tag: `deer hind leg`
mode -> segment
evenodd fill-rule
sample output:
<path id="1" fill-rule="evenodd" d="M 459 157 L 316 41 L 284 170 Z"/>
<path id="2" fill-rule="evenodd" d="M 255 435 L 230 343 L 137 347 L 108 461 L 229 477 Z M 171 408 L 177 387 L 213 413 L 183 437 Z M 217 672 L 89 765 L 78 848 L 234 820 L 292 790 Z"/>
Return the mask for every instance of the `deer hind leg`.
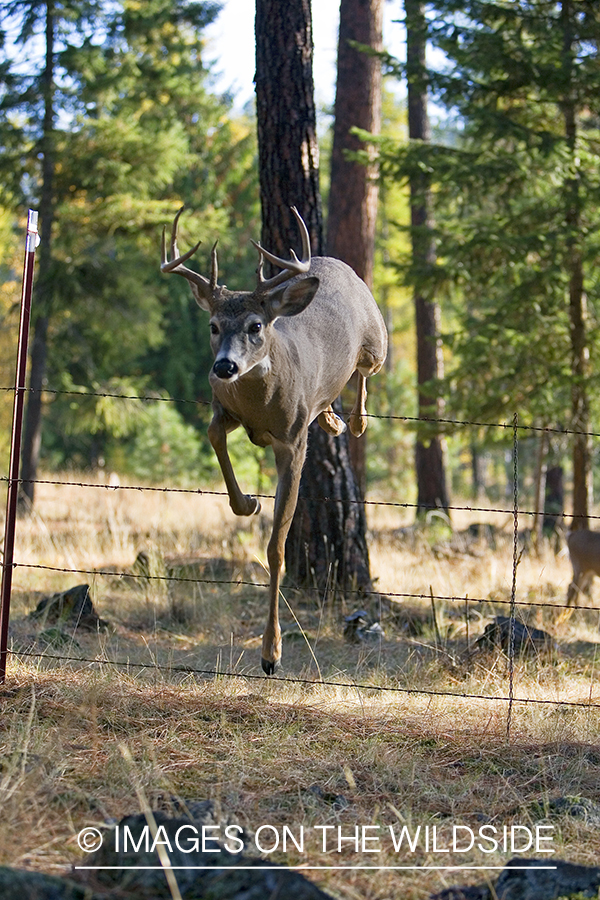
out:
<path id="1" fill-rule="evenodd" d="M 367 397 L 366 378 L 378 372 L 381 368 L 385 359 L 385 349 L 382 356 L 367 347 L 363 347 L 357 361 L 357 393 L 355 403 L 348 420 L 349 429 L 355 437 L 360 437 L 367 428 L 367 420 L 366 401 Z"/>
<path id="2" fill-rule="evenodd" d="M 243 494 L 237 482 L 227 450 L 227 435 L 241 424 L 228 414 L 216 401 L 213 405 L 214 416 L 208 428 L 208 437 L 216 455 L 226 484 L 232 511 L 239 516 L 248 516 L 259 512 L 261 508 L 260 503 L 257 498 Z"/>
<path id="3" fill-rule="evenodd" d="M 359 437 L 363 434 L 367 427 L 366 408 L 367 389 L 366 388 L 366 377 L 359 371 L 357 371 L 357 393 L 355 403 L 352 409 L 348 422 L 350 430 L 355 437 Z"/>
<path id="4" fill-rule="evenodd" d="M 325 432 L 334 436 L 338 436 L 346 431 L 346 425 L 342 419 L 334 412 L 331 406 L 319 414 L 317 418 L 318 423 Z"/>
<path id="5" fill-rule="evenodd" d="M 573 572 L 573 578 L 568 588 L 566 603 L 568 607 L 573 606 L 577 607 L 580 595 L 588 592 L 593 578 L 593 573 L 581 571 L 578 567 L 574 567 Z"/>
<path id="6" fill-rule="evenodd" d="M 268 619 L 263 633 L 261 665 L 267 676 L 274 673 L 281 658 L 281 631 L 279 621 L 279 588 L 284 559 L 285 543 L 296 507 L 301 474 L 306 454 L 306 433 L 304 433 L 296 445 L 291 446 L 277 441 L 273 442 L 278 478 L 274 510 L 273 529 L 267 550 L 267 556 L 270 574 Z"/>
<path id="7" fill-rule="evenodd" d="M 575 608 L 578 604 L 579 587 L 574 579 L 570 582 L 567 593 L 566 603 L 567 607 L 575 606 Z"/>

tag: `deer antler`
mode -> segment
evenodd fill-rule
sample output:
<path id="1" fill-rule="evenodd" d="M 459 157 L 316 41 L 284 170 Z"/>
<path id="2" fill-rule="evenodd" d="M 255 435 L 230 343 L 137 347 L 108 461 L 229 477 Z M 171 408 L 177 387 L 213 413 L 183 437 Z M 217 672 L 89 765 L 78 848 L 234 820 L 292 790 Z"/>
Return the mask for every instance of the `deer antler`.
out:
<path id="1" fill-rule="evenodd" d="M 257 292 L 267 292 L 298 274 L 308 273 L 311 260 L 310 239 L 307 227 L 296 207 L 291 207 L 300 229 L 302 241 L 302 260 L 299 260 L 295 252 L 291 250 L 291 260 L 285 260 L 276 256 L 263 248 L 258 242 L 251 241 L 258 251 L 259 255 L 259 266 L 257 272 L 258 281 Z M 284 271 L 269 279 L 264 279 L 262 271 L 264 258 Z"/>
<path id="2" fill-rule="evenodd" d="M 217 286 L 218 270 L 216 244 L 212 247 L 211 257 L 212 263 L 210 281 L 203 276 L 185 266 L 184 263 L 193 256 L 200 246 L 201 240 L 192 248 L 183 254 L 179 254 L 177 239 L 178 222 L 184 207 L 181 208 L 176 215 L 171 229 L 170 250 L 171 260 L 168 259 L 166 244 L 166 228 L 163 228 L 162 237 L 162 254 L 161 271 L 165 273 L 174 273 L 179 274 L 186 278 L 192 286 L 197 287 L 201 296 L 207 300 L 212 300 L 213 294 Z"/>

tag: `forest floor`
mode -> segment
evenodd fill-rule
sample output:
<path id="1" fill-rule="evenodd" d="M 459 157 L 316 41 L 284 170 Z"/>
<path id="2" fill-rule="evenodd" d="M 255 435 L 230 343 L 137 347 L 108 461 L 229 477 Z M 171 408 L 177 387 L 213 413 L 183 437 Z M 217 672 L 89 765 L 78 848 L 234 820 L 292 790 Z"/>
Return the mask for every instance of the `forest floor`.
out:
<path id="1" fill-rule="evenodd" d="M 0 864 L 59 873 L 83 862 L 76 836 L 84 826 L 102 827 L 140 809 L 137 787 L 155 808 L 169 808 L 173 798 L 214 801 L 225 817 L 256 835 L 269 860 L 295 866 L 325 867 L 305 872 L 326 891 L 343 898 L 424 898 L 448 885 L 482 882 L 519 852 L 592 865 L 600 856 L 600 692 L 598 688 L 600 601 L 574 611 L 563 608 L 571 569 L 564 548 L 543 547 L 519 553 L 517 572 L 517 618 L 552 635 L 545 650 L 516 657 L 512 671 L 503 649 L 477 642 L 494 617 L 509 614 L 513 576 L 512 518 L 509 514 L 487 515 L 495 529 L 467 530 L 480 517 L 468 511 L 453 513 L 454 535 L 438 525 L 416 531 L 402 508 L 369 505 L 371 568 L 379 594 L 359 600 L 283 590 L 284 662 L 276 679 L 266 679 L 260 669 L 260 637 L 266 614 L 265 548 L 270 526 L 269 509 L 251 521 L 235 519 L 222 496 L 41 484 L 34 513 L 18 522 L 11 621 L 11 652 L 6 684 L 0 691 Z M 42 597 L 88 582 L 95 608 L 108 627 L 95 632 L 57 628 L 27 617 Z M 354 643 L 344 638 L 344 617 L 361 606 L 385 631 Z M 88 476 L 64 480 L 91 483 Z M 466 871 L 449 867 L 485 867 Z"/>

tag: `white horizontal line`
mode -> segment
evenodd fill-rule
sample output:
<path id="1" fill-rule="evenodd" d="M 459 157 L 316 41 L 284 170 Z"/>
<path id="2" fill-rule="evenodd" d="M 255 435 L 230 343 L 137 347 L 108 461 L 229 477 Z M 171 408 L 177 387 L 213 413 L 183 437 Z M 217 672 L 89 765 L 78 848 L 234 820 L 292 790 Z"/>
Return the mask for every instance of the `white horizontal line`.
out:
<path id="1" fill-rule="evenodd" d="M 471 866 L 465 865 L 443 866 L 313 866 L 306 864 L 285 867 L 281 870 L 374 870 L 378 871 L 389 870 L 503 870 L 506 866 Z M 170 870 L 253 870 L 258 871 L 265 870 L 272 871 L 280 867 L 274 865 L 266 866 L 221 866 L 217 865 L 211 866 L 162 866 L 75 866 L 74 869 L 89 870 L 125 870 L 132 871 L 169 869 Z M 547 865 L 549 866 L 509 866 L 510 870 L 556 870 L 557 866 Z"/>

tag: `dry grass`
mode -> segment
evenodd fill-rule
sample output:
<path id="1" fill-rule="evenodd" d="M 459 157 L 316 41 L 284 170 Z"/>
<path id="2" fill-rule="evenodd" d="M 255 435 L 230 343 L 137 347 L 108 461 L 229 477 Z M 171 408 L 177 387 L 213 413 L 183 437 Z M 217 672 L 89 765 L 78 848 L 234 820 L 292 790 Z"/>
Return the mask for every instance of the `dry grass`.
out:
<path id="1" fill-rule="evenodd" d="M 553 633 L 558 647 L 542 658 L 515 661 L 514 696 L 577 702 L 580 706 L 514 704 L 510 740 L 506 740 L 507 702 L 397 692 L 399 688 L 506 697 L 509 688 L 506 659 L 498 652 L 465 654 L 493 615 L 505 613 L 513 575 L 510 534 L 492 551 L 484 542 L 447 544 L 400 533 L 406 522 L 398 511 L 370 506 L 372 568 L 382 592 L 470 597 L 470 603 L 436 601 L 437 636 L 429 600 L 405 599 L 383 617 L 387 637 L 380 646 L 346 644 L 342 638 L 342 613 L 352 610 L 352 600 L 323 610 L 318 598 L 286 594 L 303 629 L 291 628 L 284 647 L 285 676 L 306 678 L 307 684 L 278 683 L 259 677 L 259 644 L 265 609 L 263 558 L 269 516 L 240 525 L 219 497 L 40 486 L 36 515 L 18 525 L 13 606 L 13 646 L 39 653 L 131 662 L 128 668 L 14 656 L 2 695 L 0 862 L 56 872 L 81 858 L 75 836 L 81 827 L 113 820 L 139 808 L 131 776 L 119 746 L 129 746 L 139 778 L 155 806 L 172 798 L 213 799 L 250 830 L 265 824 L 307 829 L 307 853 L 274 854 L 281 861 L 319 865 L 503 865 L 509 855 L 476 850 L 464 854 L 394 853 L 388 828 L 438 826 L 442 847 L 453 825 L 555 825 L 554 845 L 561 857 L 586 864 L 598 861 L 600 830 L 583 819 L 553 813 L 552 799 L 577 795 L 600 803 L 600 726 L 597 691 L 598 612 L 584 609 L 568 617 L 555 605 L 563 603 L 569 576 L 568 559 L 545 546 L 540 555 L 524 554 L 518 568 L 518 599 L 545 603 L 545 607 L 522 612 L 530 622 Z M 483 880 L 481 873 L 386 870 L 313 872 L 324 888 L 345 898 L 423 897 L 447 884 Z M 39 627 L 24 617 L 40 596 L 89 580 L 98 614 L 112 623 L 110 632 L 76 634 L 61 645 L 43 643 Z M 315 826 L 340 825 L 349 836 L 356 826 L 381 826 L 380 854 L 357 853 L 347 842 L 342 852 L 323 852 Z M 165 560 L 177 560 L 181 583 L 51 571 L 27 566 L 129 572 L 140 549 L 148 552 L 155 575 L 166 571 Z M 204 678 L 176 670 L 181 667 L 228 669 L 257 679 Z M 418 625 L 407 625 L 406 607 L 420 614 Z M 220 586 L 209 582 L 241 579 L 249 584 Z M 343 687 L 354 682 L 386 691 Z M 319 674 L 338 686 L 319 685 Z M 294 626 L 292 614 L 284 610 L 285 623 Z"/>

